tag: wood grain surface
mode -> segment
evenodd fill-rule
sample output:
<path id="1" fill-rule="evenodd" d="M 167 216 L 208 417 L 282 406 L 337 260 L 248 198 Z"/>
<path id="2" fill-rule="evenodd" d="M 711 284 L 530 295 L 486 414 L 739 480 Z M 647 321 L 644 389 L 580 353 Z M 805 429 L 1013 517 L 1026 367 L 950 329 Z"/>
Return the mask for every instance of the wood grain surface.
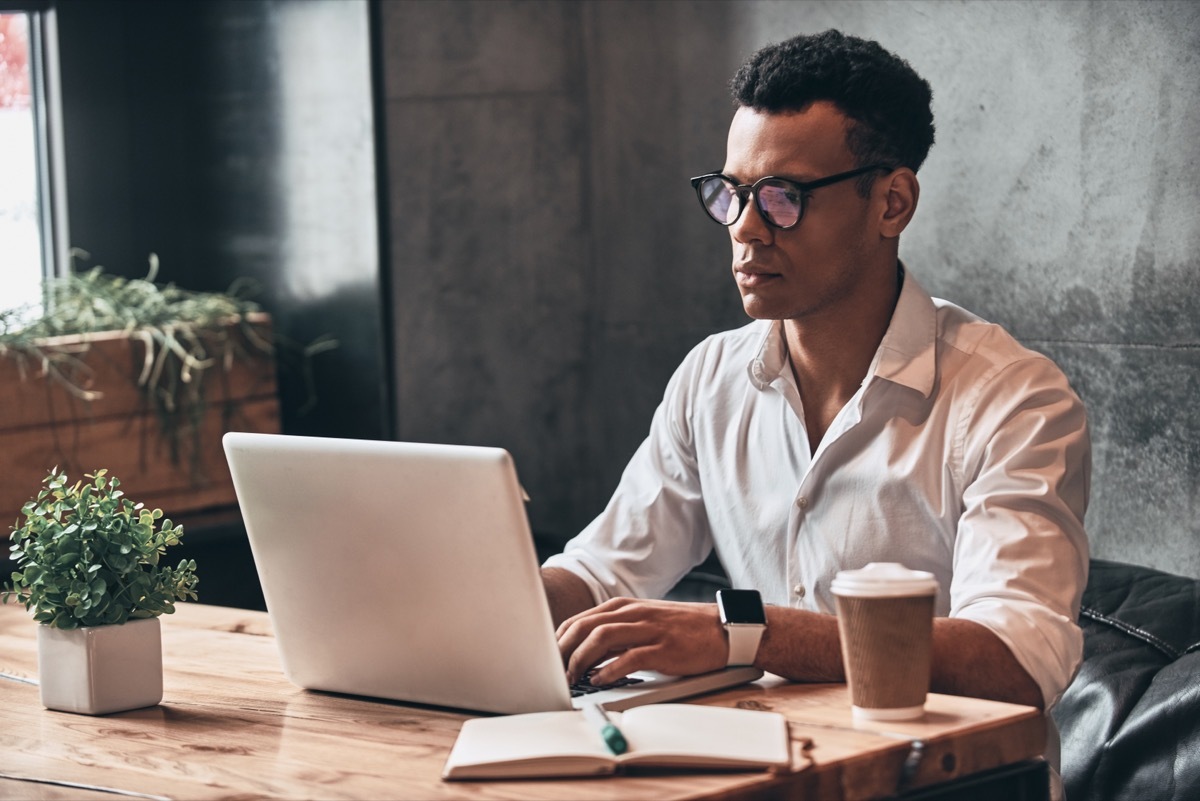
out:
<path id="1" fill-rule="evenodd" d="M 875 798 L 1039 756 L 1044 745 L 1045 720 L 1035 708 L 931 694 L 924 719 L 868 729 L 854 725 L 845 685 L 797 685 L 774 677 L 704 698 L 702 703 L 776 710 L 788 717 L 793 740 L 793 771 L 786 773 L 664 773 L 588 779 L 444 783 L 439 779 L 443 763 L 468 712 L 308 691 L 292 686 L 282 675 L 268 617 L 264 613 L 182 603 L 176 615 L 163 617 L 164 701 L 157 707 L 98 717 L 50 711 L 41 707 L 37 685 L 35 626 L 19 605 L 0 606 L 0 799 L 116 798 L 112 790 L 135 797 L 182 799 L 313 798 L 346 799 L 498 799 Z M 915 739 L 923 744 L 923 757 L 904 783 L 904 767 Z"/>

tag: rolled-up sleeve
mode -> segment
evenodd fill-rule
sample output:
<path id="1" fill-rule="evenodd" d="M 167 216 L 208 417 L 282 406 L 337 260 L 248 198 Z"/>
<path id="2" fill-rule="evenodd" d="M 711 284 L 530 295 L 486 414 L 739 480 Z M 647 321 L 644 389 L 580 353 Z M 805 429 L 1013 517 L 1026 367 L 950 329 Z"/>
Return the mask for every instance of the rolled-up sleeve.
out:
<path id="1" fill-rule="evenodd" d="M 1090 445 L 1085 408 L 1057 367 L 1046 358 L 1032 357 L 1008 364 L 980 384 L 958 436 L 965 491 L 955 544 L 950 615 L 981 623 L 1001 639 L 1041 689 L 1047 710 L 1056 702 L 1074 676 L 1082 656 L 1082 636 L 1077 620 L 1088 567 L 1089 550 L 1084 525 L 1090 478 Z"/>
<path id="2" fill-rule="evenodd" d="M 713 547 L 700 486 L 690 428 L 690 400 L 703 344 L 692 351 L 675 372 L 654 415 L 648 435 L 629 462 L 615 492 L 604 511 L 578 535 L 565 544 L 563 552 L 547 559 L 543 566 L 567 569 L 585 581 L 597 603 L 618 596 L 649 598 L 662 596 L 695 565 L 702 562 Z"/>

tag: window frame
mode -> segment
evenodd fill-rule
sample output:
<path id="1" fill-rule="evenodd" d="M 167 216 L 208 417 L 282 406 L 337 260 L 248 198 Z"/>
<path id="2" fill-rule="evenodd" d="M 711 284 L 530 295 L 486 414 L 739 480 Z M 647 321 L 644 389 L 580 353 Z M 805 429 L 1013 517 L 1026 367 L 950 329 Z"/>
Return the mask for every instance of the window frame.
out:
<path id="1" fill-rule="evenodd" d="M 57 21 L 52 0 L 0 0 L 0 14 L 26 14 L 28 23 L 30 87 L 33 98 L 34 131 L 37 184 L 37 197 L 40 231 L 43 279 L 63 276 L 70 271 L 70 244 L 66 189 L 64 148 L 61 124 L 62 116 L 61 88 L 57 40 Z"/>

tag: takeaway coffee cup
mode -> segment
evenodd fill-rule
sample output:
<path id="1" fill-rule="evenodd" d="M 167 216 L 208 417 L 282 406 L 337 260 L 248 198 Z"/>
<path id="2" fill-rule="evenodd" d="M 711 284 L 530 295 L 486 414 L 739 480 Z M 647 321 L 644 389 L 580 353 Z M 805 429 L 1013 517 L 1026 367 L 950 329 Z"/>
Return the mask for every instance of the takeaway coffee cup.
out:
<path id="1" fill-rule="evenodd" d="M 938 586 L 931 572 L 910 570 L 898 563 L 870 563 L 861 570 L 840 571 L 830 587 L 835 597 L 843 661 L 849 686 L 855 718 L 871 720 L 903 720 L 922 716 L 929 687 L 933 612 Z"/>

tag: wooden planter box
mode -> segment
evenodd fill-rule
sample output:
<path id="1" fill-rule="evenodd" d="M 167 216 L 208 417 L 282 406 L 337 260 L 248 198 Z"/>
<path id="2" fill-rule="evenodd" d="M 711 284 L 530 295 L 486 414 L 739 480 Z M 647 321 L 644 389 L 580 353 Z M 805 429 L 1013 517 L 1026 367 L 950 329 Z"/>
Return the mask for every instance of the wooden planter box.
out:
<path id="1" fill-rule="evenodd" d="M 42 480 L 54 466 L 65 469 L 72 482 L 101 467 L 120 479 L 127 497 L 150 508 L 160 508 L 175 521 L 194 513 L 236 509 L 236 498 L 221 445 L 221 436 L 228 431 L 278 432 L 280 428 L 274 357 L 247 345 L 241 349 L 246 356 L 233 360 L 228 369 L 218 364 L 204 371 L 205 401 L 198 440 L 185 427 L 180 429 L 178 453 L 173 457 L 171 443 L 161 435 L 157 413 L 136 381 L 144 362 L 145 344 L 118 331 L 87 336 L 87 350 L 78 355 L 94 373 L 89 388 L 104 393 L 100 398 L 86 402 L 73 396 L 59 383 L 40 375 L 40 366 L 28 364 L 23 378 L 16 359 L 0 355 L 0 536 L 4 543 L 22 505 L 42 489 Z M 270 316 L 259 313 L 248 318 L 265 341 L 271 339 Z M 84 345 L 81 336 L 55 339 L 58 346 Z M 244 335 L 231 326 L 231 336 L 240 339 Z"/>

